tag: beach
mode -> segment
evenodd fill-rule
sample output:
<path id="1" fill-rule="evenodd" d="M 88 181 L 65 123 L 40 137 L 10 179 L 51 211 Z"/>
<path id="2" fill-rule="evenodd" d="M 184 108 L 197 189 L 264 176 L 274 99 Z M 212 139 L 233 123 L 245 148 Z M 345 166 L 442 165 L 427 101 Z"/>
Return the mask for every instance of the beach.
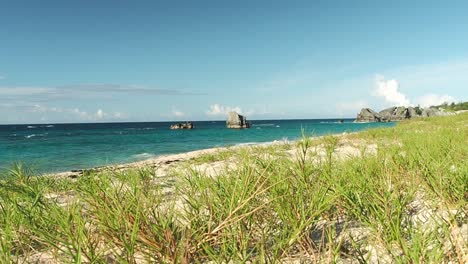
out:
<path id="1" fill-rule="evenodd" d="M 310 119 L 308 120 L 254 120 L 250 129 L 239 130 L 226 128 L 226 121 L 212 121 L 194 122 L 195 128 L 190 130 L 170 130 L 171 122 L 158 122 L 75 124 L 51 124 L 7 125 L 0 126 L 0 145 L 3 149 L 0 153 L 0 168 L 8 168 L 14 161 L 20 161 L 40 174 L 53 173 L 135 162 L 166 155 L 183 153 L 197 150 L 221 147 L 230 147 L 238 145 L 297 139 L 301 137 L 301 129 L 309 136 L 316 136 L 358 131 L 374 127 L 383 127 L 392 126 L 391 123 L 384 124 L 378 123 L 357 124 L 351 119 L 346 119 L 344 123 L 339 123 L 337 119 Z"/>
<path id="2" fill-rule="evenodd" d="M 175 1 L 6 1 L 0 9 L 0 107 L 0 263 L 48 264 L 77 263 L 102 264 L 188 263 L 211 264 L 317 264 L 382 264 L 417 263 L 468 264 L 468 39 L 468 0 L 451 3 L 444 1 Z"/>
<path id="3" fill-rule="evenodd" d="M 158 156 L 139 161 L 112 165 L 60 172 L 56 173 L 44 174 L 45 177 L 49 177 L 64 178 L 62 177 L 75 178 L 93 172 L 112 171 L 116 172 L 125 170 L 147 168 L 154 168 L 157 170 L 167 170 L 169 167 L 208 155 L 216 155 L 221 152 L 234 151 L 241 149 L 245 150 L 266 147 L 274 147 L 285 148 L 285 146 L 289 149 L 288 154 L 294 156 L 296 150 L 293 146 L 301 140 L 299 139 L 291 141 L 286 140 L 280 141 L 276 140 L 270 142 L 241 144 L 229 147 L 220 147 L 197 150 L 183 153 Z M 344 158 L 350 156 L 354 156 L 359 154 L 361 148 L 365 146 L 368 149 L 375 149 L 375 144 L 365 144 L 357 140 L 353 140 L 346 138 L 358 132 L 348 133 L 344 132 L 341 134 L 333 134 L 328 136 L 336 137 L 340 139 L 341 142 L 336 151 L 337 158 Z M 310 139 L 317 142 L 324 138 L 326 136 L 318 136 L 312 137 Z M 315 150 L 323 154 L 324 151 L 323 147 Z M 204 164 L 208 166 L 210 164 Z"/>
<path id="4" fill-rule="evenodd" d="M 27 233 L 34 233 L 41 247 L 30 249 L 27 254 L 15 255 L 12 260 L 29 263 L 62 263 L 79 256 L 84 260 L 129 261 L 135 263 L 162 262 L 190 262 L 217 263 L 226 257 L 236 262 L 255 261 L 261 259 L 284 263 L 307 263 L 326 262 L 333 258 L 345 263 L 352 262 L 361 255 L 371 263 L 393 263 L 394 259 L 410 260 L 408 253 L 411 249 L 394 243 L 410 243 L 430 260 L 451 259 L 455 261 L 465 260 L 468 256 L 467 235 L 466 169 L 466 115 L 404 121 L 393 127 L 371 129 L 359 132 L 303 138 L 293 141 L 277 141 L 200 150 L 151 158 L 141 161 L 27 178 L 27 170 L 21 167 L 12 170 L 18 178 L 3 181 L 2 200 L 20 199 L 33 218 L 15 218 L 10 221 L 20 221 Z M 245 249 L 265 250 L 263 254 L 239 254 Z M 451 176 L 440 183 L 440 177 Z M 9 211 L 16 212 L 15 207 L 7 207 Z M 443 152 L 447 149 L 451 150 L 447 157 Z M 433 243 L 437 243 L 437 251 L 433 250 Z M 231 249 L 222 249 L 226 245 L 232 245 Z M 233 249 L 240 255 L 230 255 Z M 214 249 L 219 251 L 215 254 L 209 253 Z M 434 159 L 444 162 L 434 164 Z M 415 234 L 422 237 L 416 241 Z M 427 168 L 429 174 L 420 168 Z"/>

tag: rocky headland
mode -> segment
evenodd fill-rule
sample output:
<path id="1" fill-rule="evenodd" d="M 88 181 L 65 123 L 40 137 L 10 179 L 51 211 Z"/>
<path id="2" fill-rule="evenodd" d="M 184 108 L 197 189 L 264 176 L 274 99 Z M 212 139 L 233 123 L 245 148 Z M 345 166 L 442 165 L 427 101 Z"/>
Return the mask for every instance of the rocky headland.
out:
<path id="1" fill-rule="evenodd" d="M 455 113 L 446 111 L 441 108 L 430 107 L 426 108 L 414 107 L 406 107 L 400 106 L 398 107 L 391 107 L 383 110 L 379 112 L 377 112 L 369 108 L 362 108 L 355 121 L 356 122 L 390 122 L 399 121 L 407 119 L 426 117 L 437 116 L 443 116 L 452 115 Z"/>

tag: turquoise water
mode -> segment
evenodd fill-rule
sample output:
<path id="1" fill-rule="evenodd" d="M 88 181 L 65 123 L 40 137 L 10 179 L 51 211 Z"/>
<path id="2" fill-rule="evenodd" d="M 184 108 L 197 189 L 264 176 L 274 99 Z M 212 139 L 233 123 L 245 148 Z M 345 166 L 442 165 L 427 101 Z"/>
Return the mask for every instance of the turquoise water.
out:
<path id="1" fill-rule="evenodd" d="M 252 121 L 252 128 L 240 130 L 226 129 L 224 121 L 212 121 L 194 122 L 196 128 L 192 130 L 169 130 L 170 122 L 118 123 L 80 124 L 66 124 L 0 125 L 0 167 L 7 168 L 15 161 L 22 161 L 38 172 L 46 173 L 63 171 L 142 160 L 160 155 L 184 152 L 214 147 L 227 146 L 249 143 L 257 143 L 278 140 L 293 140 L 300 137 L 302 128 L 309 134 L 319 135 L 358 131 L 374 127 L 393 126 L 393 123 L 353 123 L 351 118 L 343 123 L 338 123 L 336 119 L 313 119 L 309 120 L 264 120 Z"/>

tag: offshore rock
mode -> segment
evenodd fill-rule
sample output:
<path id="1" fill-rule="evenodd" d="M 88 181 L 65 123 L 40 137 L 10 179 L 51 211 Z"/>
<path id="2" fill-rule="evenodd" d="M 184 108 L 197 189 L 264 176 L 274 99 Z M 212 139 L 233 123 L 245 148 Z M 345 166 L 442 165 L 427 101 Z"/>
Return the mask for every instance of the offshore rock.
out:
<path id="1" fill-rule="evenodd" d="M 246 120 L 246 117 L 238 114 L 238 113 L 234 111 L 230 111 L 232 112 L 229 112 L 227 121 L 226 122 L 227 128 L 236 129 L 246 128 L 250 128 L 250 122 L 249 124 Z"/>
<path id="2" fill-rule="evenodd" d="M 171 125 L 170 128 L 171 130 L 180 129 L 193 129 L 194 127 L 193 123 L 191 122 L 188 122 L 184 123 L 179 123 Z"/>

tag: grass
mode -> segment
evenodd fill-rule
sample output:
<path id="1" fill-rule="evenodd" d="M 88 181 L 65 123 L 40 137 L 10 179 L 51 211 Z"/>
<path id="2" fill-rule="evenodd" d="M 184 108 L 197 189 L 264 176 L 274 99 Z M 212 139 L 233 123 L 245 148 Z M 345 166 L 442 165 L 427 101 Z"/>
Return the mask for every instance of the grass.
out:
<path id="1" fill-rule="evenodd" d="M 0 175 L 0 263 L 34 262 L 43 257 L 66 263 L 106 263 L 114 261 L 120 263 L 245 263 L 271 263 L 292 260 L 328 263 L 351 260 L 362 263 L 380 261 L 392 261 L 396 263 L 465 263 L 467 255 L 467 243 L 460 235 L 468 218 L 468 114 L 403 121 L 393 128 L 375 129 L 339 137 L 332 136 L 316 139 L 306 138 L 291 144 L 234 148 L 214 154 L 202 155 L 170 170 L 176 180 L 171 184 L 163 184 L 151 168 L 133 169 L 121 172 L 106 171 L 89 173 L 76 179 L 44 177 L 37 177 L 20 162 Z M 215 177 L 208 177 L 190 166 L 224 161 L 235 163 L 235 168 L 225 168 Z M 344 158 L 339 156 L 340 148 L 356 143 L 355 153 Z M 375 151 L 365 151 L 368 144 L 376 144 Z"/>
<path id="2" fill-rule="evenodd" d="M 441 105 L 435 106 L 434 107 L 438 108 L 442 108 L 448 111 L 453 111 L 468 110 L 468 102 L 460 102 L 458 103 L 450 103 L 452 104 L 445 103 Z"/>

